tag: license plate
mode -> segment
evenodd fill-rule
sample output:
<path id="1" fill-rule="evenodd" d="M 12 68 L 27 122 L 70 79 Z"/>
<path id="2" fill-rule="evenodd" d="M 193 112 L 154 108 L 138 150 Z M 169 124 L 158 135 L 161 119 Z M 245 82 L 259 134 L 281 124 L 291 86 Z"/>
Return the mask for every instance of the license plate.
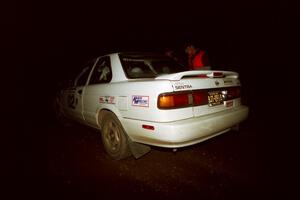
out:
<path id="1" fill-rule="evenodd" d="M 218 105 L 223 104 L 223 97 L 221 91 L 211 91 L 209 92 L 208 93 L 208 102 L 209 106 L 214 106 Z"/>

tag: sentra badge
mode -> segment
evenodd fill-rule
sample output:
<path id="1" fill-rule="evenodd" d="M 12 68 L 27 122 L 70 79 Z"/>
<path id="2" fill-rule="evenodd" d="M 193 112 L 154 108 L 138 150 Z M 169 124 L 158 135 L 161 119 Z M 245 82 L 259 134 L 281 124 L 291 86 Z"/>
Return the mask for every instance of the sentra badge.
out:
<path id="1" fill-rule="evenodd" d="M 182 90 L 188 90 L 192 89 L 192 86 L 189 82 L 185 81 L 181 81 L 173 83 L 173 86 L 175 91 Z"/>

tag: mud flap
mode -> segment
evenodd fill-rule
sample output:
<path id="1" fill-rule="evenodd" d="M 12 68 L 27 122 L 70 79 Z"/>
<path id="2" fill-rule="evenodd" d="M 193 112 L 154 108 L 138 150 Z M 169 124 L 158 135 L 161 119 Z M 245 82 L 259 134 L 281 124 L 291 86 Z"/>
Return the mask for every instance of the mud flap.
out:
<path id="1" fill-rule="evenodd" d="M 137 159 L 143 156 L 149 152 L 150 152 L 151 148 L 150 146 L 139 143 L 133 142 L 129 137 L 128 139 L 129 147 L 131 151 L 133 156 Z"/>

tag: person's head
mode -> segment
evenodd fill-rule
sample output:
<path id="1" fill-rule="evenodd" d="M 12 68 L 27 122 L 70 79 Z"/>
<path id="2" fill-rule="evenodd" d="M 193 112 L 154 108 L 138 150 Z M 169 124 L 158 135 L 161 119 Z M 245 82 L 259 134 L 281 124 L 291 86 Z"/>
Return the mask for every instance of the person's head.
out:
<path id="1" fill-rule="evenodd" d="M 196 54 L 197 50 L 195 46 L 191 44 L 190 44 L 186 46 L 185 49 L 185 54 L 186 52 L 188 56 L 192 56 Z"/>

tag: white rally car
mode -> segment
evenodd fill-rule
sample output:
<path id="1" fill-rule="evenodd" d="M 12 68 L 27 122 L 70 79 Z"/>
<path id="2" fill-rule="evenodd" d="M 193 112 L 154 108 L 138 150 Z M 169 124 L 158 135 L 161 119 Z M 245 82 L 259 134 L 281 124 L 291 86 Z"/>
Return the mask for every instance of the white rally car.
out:
<path id="1" fill-rule="evenodd" d="M 151 146 L 156 146 L 175 149 L 195 144 L 226 132 L 235 127 L 248 117 L 248 107 L 241 104 L 241 85 L 236 72 L 228 71 L 197 70 L 191 71 L 166 56 L 156 54 L 138 53 L 115 53 L 99 57 L 87 64 L 75 79 L 70 86 L 61 90 L 56 100 L 58 116 L 75 120 L 97 129 L 101 132 L 103 145 L 109 156 L 115 159 L 121 159 L 133 154 L 137 158 L 149 151 Z"/>

